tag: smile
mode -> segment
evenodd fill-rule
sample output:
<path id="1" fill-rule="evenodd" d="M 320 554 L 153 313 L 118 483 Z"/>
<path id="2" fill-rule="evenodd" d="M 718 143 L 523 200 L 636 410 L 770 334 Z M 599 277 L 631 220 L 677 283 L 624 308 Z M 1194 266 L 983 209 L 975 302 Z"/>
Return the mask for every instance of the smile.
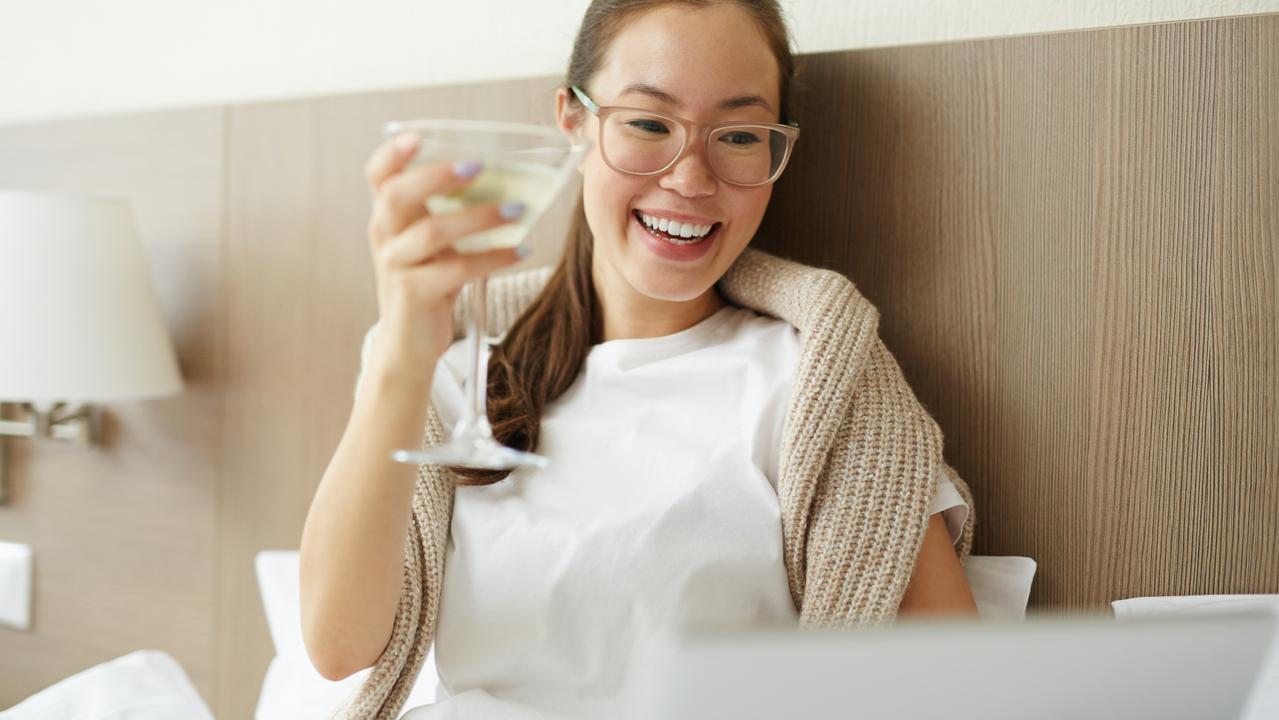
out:
<path id="1" fill-rule="evenodd" d="M 651 235 L 674 245 L 689 245 L 701 242 L 718 230 L 722 223 L 701 224 L 686 222 L 681 222 L 667 218 L 650 215 L 635 209 L 634 215 Z"/>
<path id="2" fill-rule="evenodd" d="M 718 242 L 717 238 L 724 224 L 707 218 L 682 215 L 682 220 L 656 215 L 636 209 L 630 213 L 635 229 L 631 236 L 654 255 L 666 261 L 685 263 L 695 262 L 707 256 Z"/>

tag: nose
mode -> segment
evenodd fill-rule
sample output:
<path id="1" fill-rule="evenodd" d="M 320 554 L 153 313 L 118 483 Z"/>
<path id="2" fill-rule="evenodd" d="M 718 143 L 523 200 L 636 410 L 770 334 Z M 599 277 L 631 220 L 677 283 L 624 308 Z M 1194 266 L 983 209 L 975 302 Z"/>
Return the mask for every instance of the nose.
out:
<path id="1" fill-rule="evenodd" d="M 659 187 L 676 192 L 685 197 L 700 197 L 710 195 L 716 191 L 718 182 L 710 168 L 704 142 L 694 142 L 676 164 L 659 178 Z"/>

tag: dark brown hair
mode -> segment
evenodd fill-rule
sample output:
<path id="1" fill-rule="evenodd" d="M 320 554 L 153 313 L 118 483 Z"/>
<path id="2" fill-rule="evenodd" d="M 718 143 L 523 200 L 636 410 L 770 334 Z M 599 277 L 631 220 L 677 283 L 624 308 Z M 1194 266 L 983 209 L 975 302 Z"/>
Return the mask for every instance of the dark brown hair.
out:
<path id="1" fill-rule="evenodd" d="M 602 340 L 602 317 L 592 278 L 593 239 L 579 198 L 562 258 L 542 291 L 514 323 L 490 357 L 487 388 L 489 417 L 496 440 L 509 447 L 534 452 L 538 444 L 541 416 L 545 405 L 561 396 L 573 384 L 592 346 Z M 721 3 L 735 4 L 753 15 L 780 68 L 780 120 L 789 121 L 789 96 L 795 72 L 789 32 L 777 0 L 594 0 L 586 11 L 573 48 L 565 85 L 586 88 L 602 64 L 608 47 L 629 17 L 666 4 L 688 5 L 698 9 Z M 505 478 L 511 472 L 452 468 L 462 485 L 487 485 Z"/>

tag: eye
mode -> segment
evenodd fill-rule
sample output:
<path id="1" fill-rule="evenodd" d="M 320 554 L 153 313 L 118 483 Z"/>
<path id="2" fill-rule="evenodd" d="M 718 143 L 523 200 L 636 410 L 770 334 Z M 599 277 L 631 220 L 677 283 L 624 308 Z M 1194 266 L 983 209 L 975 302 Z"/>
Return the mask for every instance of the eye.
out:
<path id="1" fill-rule="evenodd" d="M 663 134 L 669 134 L 669 130 L 663 122 L 657 119 L 651 118 L 635 118 L 627 121 L 627 126 L 644 134 L 658 135 Z"/>
<path id="2" fill-rule="evenodd" d="M 736 147 L 747 147 L 762 142 L 762 139 L 755 133 L 743 130 L 725 132 L 720 138 L 721 141 Z"/>

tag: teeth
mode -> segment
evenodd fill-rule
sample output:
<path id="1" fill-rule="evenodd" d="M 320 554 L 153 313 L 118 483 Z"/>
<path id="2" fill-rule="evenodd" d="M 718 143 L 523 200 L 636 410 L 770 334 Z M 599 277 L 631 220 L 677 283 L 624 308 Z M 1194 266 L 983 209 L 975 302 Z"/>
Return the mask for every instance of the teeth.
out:
<path id="1" fill-rule="evenodd" d="M 689 223 L 682 223 L 664 218 L 657 218 L 643 213 L 639 213 L 644 225 L 665 232 L 673 236 L 682 238 L 703 237 L 710 231 L 712 225 L 700 225 Z"/>

